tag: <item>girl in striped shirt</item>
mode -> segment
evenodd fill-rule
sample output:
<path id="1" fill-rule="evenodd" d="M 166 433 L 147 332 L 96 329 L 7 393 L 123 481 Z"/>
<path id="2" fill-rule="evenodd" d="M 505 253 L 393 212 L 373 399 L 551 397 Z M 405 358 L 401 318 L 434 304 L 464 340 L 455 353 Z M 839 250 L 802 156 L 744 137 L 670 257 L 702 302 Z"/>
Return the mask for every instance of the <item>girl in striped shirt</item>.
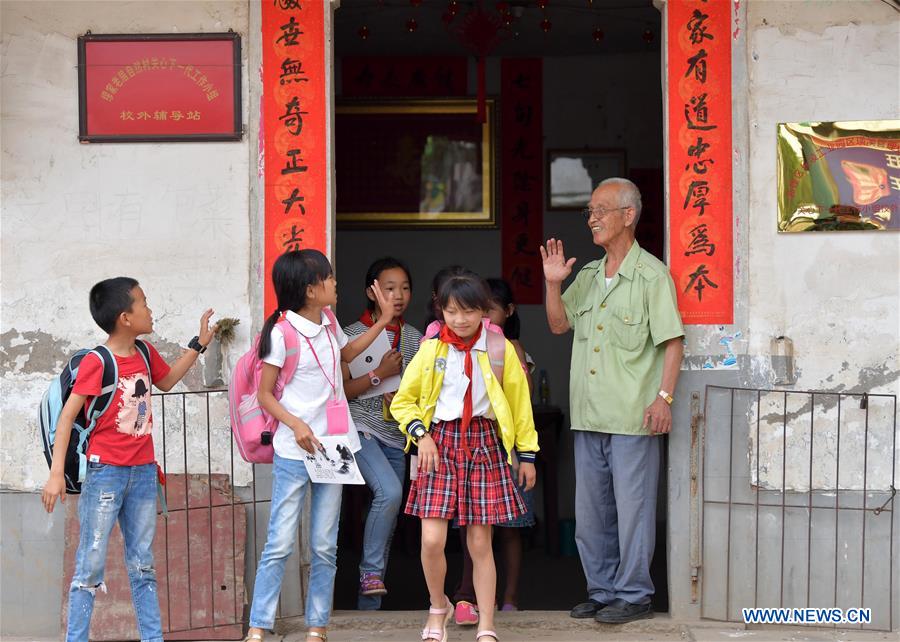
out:
<path id="1" fill-rule="evenodd" d="M 412 281 L 408 268 L 397 258 L 385 257 L 374 261 L 366 273 L 367 307 L 357 322 L 343 329 L 350 339 L 362 334 L 377 321 L 377 308 L 370 284 L 377 278 L 385 296 L 392 305 L 393 317 L 385 330 L 392 348 L 368 374 L 351 379 L 347 364 L 343 365 L 346 392 L 352 417 L 359 433 L 362 447 L 356 455 L 361 473 L 374 495 L 365 525 L 363 551 L 360 567 L 360 584 L 358 606 L 360 610 L 380 609 L 382 596 L 387 593 L 384 578 L 391 540 L 401 505 L 405 467 L 405 437 L 388 411 L 393 392 L 362 399 L 358 398 L 386 378 L 401 374 L 418 350 L 422 335 L 417 329 L 405 323 L 403 317 L 411 299 Z"/>

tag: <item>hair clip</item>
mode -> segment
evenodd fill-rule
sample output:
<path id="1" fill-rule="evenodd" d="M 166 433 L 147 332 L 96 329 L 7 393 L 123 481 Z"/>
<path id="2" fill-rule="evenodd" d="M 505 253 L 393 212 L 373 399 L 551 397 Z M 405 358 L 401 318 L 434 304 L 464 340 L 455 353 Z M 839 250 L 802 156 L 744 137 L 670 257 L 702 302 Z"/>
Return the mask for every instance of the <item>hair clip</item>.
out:
<path id="1" fill-rule="evenodd" d="M 277 323 L 281 323 L 280 322 L 285 320 L 286 318 L 286 311 L 279 311 L 279 315 Z"/>

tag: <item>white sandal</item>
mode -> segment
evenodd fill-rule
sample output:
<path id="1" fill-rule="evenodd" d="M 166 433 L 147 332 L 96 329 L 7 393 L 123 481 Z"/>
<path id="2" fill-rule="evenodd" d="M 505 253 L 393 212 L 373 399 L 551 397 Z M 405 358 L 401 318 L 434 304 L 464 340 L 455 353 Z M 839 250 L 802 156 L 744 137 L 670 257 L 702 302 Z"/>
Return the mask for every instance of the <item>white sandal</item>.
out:
<path id="1" fill-rule="evenodd" d="M 489 637 L 493 638 L 495 642 L 499 642 L 499 637 L 495 631 L 487 630 L 482 630 L 477 633 L 475 637 L 475 642 L 479 642 L 482 637 Z"/>
<path id="2" fill-rule="evenodd" d="M 261 634 L 257 633 L 252 633 L 254 634 L 249 634 L 244 638 L 242 642 L 250 642 L 255 641 L 262 642 L 263 638 Z"/>
<path id="3" fill-rule="evenodd" d="M 327 642 L 327 633 L 320 632 L 316 631 L 308 631 L 306 634 L 307 638 L 311 637 L 319 639 L 323 642 Z"/>
<path id="4" fill-rule="evenodd" d="M 431 640 L 436 640 L 439 642 L 447 642 L 448 638 L 447 626 L 453 615 L 453 605 L 449 598 L 445 596 L 445 602 L 447 606 L 440 608 L 429 607 L 429 615 L 444 615 L 441 629 L 434 629 L 426 626 L 422 631 L 421 639 L 424 641 Z"/>

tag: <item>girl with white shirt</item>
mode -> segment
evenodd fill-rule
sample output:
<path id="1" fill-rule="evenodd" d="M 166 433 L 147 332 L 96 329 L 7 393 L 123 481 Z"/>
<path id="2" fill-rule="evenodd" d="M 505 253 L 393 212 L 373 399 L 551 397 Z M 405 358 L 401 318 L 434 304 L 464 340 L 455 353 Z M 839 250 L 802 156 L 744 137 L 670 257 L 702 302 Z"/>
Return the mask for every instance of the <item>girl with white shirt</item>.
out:
<path id="1" fill-rule="evenodd" d="M 492 630 L 495 604 L 496 573 L 491 546 L 491 525 L 509 521 L 525 513 L 526 507 L 510 472 L 508 455 L 514 448 L 519 455 L 518 483 L 526 489 L 532 488 L 535 481 L 534 457 L 538 448 L 526 378 L 514 346 L 505 340 L 502 382 L 493 374 L 484 317 L 489 307 L 489 296 L 483 280 L 471 272 L 451 276 L 438 288 L 437 297 L 445 321 L 437 338 L 426 340 L 407 368 L 390 409 L 408 440 L 418 445 L 418 475 L 411 488 L 405 511 L 422 519 L 422 563 L 431 602 L 429 617 L 421 638 L 429 642 L 445 642 L 453 606 L 444 593 L 446 569 L 445 546 L 449 521 L 455 517 L 461 526 L 467 526 L 467 544 L 473 561 L 475 590 L 480 616 L 476 642 L 499 642 L 498 634 Z"/>
<path id="2" fill-rule="evenodd" d="M 340 366 L 341 360 L 349 362 L 368 347 L 392 318 L 391 309 L 376 280 L 371 287 L 381 314 L 372 327 L 350 343 L 330 309 L 337 305 L 336 282 L 329 260 L 318 250 L 305 249 L 282 254 L 273 265 L 272 278 L 279 308 L 266 321 L 260 336 L 257 354 L 264 363 L 258 394 L 259 404 L 280 422 L 273 439 L 274 451 L 271 509 L 266 543 L 257 568 L 247 641 L 263 639 L 263 629 L 272 630 L 287 557 L 292 553 L 306 492 L 312 492 L 310 520 L 311 569 L 306 601 L 307 642 L 327 641 L 326 629 L 330 618 L 336 567 L 337 537 L 342 491 L 342 485 L 311 483 L 303 461 L 306 453 L 314 453 L 322 446 L 317 438 L 332 434 L 345 434 L 353 453 L 360 449 L 359 439 L 347 406 Z M 297 334 L 299 361 L 293 378 L 286 384 L 280 400 L 275 398 L 273 391 L 286 355 L 283 325 L 276 325 L 283 318 Z"/>

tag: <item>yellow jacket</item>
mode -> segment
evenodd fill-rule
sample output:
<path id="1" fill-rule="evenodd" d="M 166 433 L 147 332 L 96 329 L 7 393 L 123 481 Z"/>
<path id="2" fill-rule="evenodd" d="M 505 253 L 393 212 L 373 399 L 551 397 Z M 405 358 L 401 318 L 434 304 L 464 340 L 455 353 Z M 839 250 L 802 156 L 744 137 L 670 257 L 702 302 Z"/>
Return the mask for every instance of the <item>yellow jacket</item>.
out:
<path id="1" fill-rule="evenodd" d="M 484 351 L 473 351 L 486 385 L 488 398 L 495 415 L 503 445 L 508 454 L 508 462 L 512 462 L 511 454 L 514 447 L 523 452 L 535 452 L 539 450 L 537 433 L 535 429 L 529 392 L 526 378 L 515 349 L 509 341 L 505 341 L 504 369 L 502 387 L 493 374 L 488 353 Z M 424 342 L 404 372 L 399 389 L 396 393 L 390 407 L 391 413 L 397 421 L 402 432 L 407 435 L 407 451 L 412 440 L 407 431 L 407 425 L 417 418 L 427 426 L 431 425 L 444 377 L 444 365 L 450 347 L 438 339 L 431 339 Z"/>

